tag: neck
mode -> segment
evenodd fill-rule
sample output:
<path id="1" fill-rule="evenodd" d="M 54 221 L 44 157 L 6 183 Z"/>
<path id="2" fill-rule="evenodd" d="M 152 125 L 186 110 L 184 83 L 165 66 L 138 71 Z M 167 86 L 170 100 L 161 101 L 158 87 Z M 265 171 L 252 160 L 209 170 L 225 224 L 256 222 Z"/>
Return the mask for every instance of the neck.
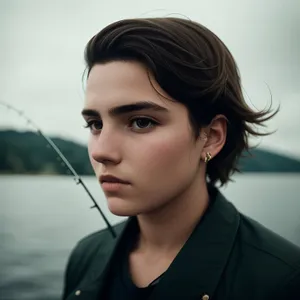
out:
<path id="1" fill-rule="evenodd" d="M 195 227 L 205 212 L 209 202 L 209 197 L 205 179 L 201 182 L 197 181 L 191 184 L 191 186 L 179 196 L 176 199 L 172 199 L 168 204 L 156 211 L 149 214 L 145 214 L 137 216 L 140 229 L 140 237 L 137 247 L 146 251 L 155 252 L 162 252 L 169 253 L 174 251 L 178 252 L 187 240 Z"/>

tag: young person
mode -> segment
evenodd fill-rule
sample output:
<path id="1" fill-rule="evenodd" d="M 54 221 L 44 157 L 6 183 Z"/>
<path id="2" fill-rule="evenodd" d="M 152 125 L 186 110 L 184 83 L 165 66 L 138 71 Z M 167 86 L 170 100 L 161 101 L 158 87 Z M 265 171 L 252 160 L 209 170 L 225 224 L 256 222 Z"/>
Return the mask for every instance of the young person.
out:
<path id="1" fill-rule="evenodd" d="M 117 238 L 113 239 L 108 230 L 101 230 L 82 239 L 73 250 L 67 266 L 63 299 L 115 300 L 164 299 L 223 299 L 300 299 L 300 249 L 238 211 L 220 192 L 216 186 L 228 183 L 232 174 L 238 170 L 237 162 L 243 151 L 248 151 L 248 137 L 261 135 L 257 128 L 276 113 L 269 110 L 255 112 L 245 103 L 241 90 L 240 77 L 234 59 L 226 47 L 214 33 L 198 23 L 178 18 L 151 18 L 122 20 L 109 25 L 93 37 L 87 44 L 85 55 L 87 67 L 87 82 L 85 103 L 82 113 L 90 132 L 88 147 L 91 164 L 106 196 L 109 209 L 113 214 L 130 217 L 126 222 L 116 225 Z"/>

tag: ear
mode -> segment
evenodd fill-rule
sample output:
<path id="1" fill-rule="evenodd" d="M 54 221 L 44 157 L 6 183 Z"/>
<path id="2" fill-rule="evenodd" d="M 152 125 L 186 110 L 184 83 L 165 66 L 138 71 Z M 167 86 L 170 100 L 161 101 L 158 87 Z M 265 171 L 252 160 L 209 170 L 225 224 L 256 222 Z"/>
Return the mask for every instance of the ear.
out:
<path id="1" fill-rule="evenodd" d="M 205 128 L 204 129 L 204 133 L 206 136 L 206 141 L 204 146 L 202 150 L 201 156 L 202 160 L 204 160 L 208 151 L 211 155 L 212 159 L 221 151 L 226 141 L 227 131 L 227 118 L 223 115 L 218 115 L 211 121 L 210 125 Z"/>

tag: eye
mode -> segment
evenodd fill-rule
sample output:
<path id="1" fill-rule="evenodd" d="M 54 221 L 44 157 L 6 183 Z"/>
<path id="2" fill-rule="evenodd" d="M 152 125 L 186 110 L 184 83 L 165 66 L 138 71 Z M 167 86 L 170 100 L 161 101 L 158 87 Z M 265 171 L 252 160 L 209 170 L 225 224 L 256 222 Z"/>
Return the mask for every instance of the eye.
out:
<path id="1" fill-rule="evenodd" d="M 89 128 L 91 132 L 100 131 L 101 131 L 103 126 L 102 121 L 92 120 L 86 122 L 88 123 L 83 127 L 88 128 Z"/>
<path id="2" fill-rule="evenodd" d="M 140 130 L 147 129 L 151 128 L 159 124 L 155 121 L 149 118 L 143 117 L 139 117 L 131 120 L 130 127 L 136 130 Z"/>

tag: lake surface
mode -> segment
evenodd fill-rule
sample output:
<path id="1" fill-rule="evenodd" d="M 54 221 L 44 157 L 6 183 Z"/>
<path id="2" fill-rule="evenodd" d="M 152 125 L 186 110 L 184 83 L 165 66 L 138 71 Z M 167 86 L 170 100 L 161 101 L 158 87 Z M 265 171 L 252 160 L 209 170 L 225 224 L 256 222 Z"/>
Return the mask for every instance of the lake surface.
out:
<path id="1" fill-rule="evenodd" d="M 72 177 L 56 176 L 0 176 L 0 300 L 26 299 L 35 300 L 59 300 L 62 289 L 64 271 L 69 253 L 79 239 L 92 232 L 103 228 L 105 225 L 97 211 L 88 209 L 93 203 L 80 185 L 76 185 Z M 273 175 L 252 174 L 235 176 L 235 181 L 221 191 L 242 211 L 293 242 L 300 245 L 300 202 L 299 198 L 300 186 L 300 175 L 290 174 Z M 91 177 L 83 177 L 84 181 L 109 219 L 114 224 L 125 218 L 116 217 L 109 213 L 106 204 L 105 198 L 95 178 Z"/>

